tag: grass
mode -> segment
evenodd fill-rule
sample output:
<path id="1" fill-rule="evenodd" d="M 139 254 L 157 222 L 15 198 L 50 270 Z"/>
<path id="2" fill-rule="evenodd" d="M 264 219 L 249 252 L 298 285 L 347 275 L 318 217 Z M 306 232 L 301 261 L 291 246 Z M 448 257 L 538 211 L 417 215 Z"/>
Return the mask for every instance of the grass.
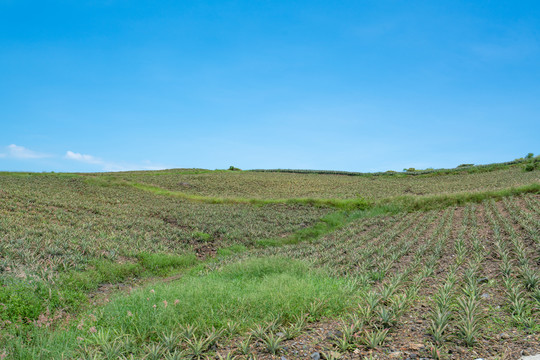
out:
<path id="1" fill-rule="evenodd" d="M 126 184 L 141 190 L 149 191 L 155 194 L 184 199 L 196 202 L 211 204 L 239 204 L 262 205 L 278 204 L 301 205 L 305 205 L 323 207 L 330 207 L 348 209 L 365 209 L 370 207 L 370 203 L 363 198 L 351 199 L 329 199 L 307 198 L 268 199 L 250 198 L 228 197 L 200 196 L 177 191 L 168 190 L 155 186 L 148 185 L 140 183 L 128 182 Z"/>
<path id="2" fill-rule="evenodd" d="M 115 284 L 129 281 L 139 278 L 155 276 L 162 276 L 197 265 L 198 261 L 195 255 L 189 254 L 178 256 L 167 254 L 156 254 L 140 253 L 138 262 L 118 263 L 108 260 L 92 260 L 84 271 L 73 270 L 61 273 L 51 281 L 45 281 L 37 277 L 29 276 L 23 279 L 9 277 L 5 277 L 0 292 L 0 319 L 15 322 L 29 323 L 36 320 L 39 316 L 47 311 L 53 312 L 61 309 L 65 311 L 75 311 L 87 302 L 86 294 L 97 289 L 104 284 Z"/>
<path id="3" fill-rule="evenodd" d="M 36 319 L 48 309 L 54 311 L 60 308 L 70 308 L 82 301 L 86 300 L 86 296 L 75 291 L 61 293 L 58 289 L 54 289 L 41 282 L 29 280 L 25 281 L 18 279 L 10 279 L 11 281 L 6 281 L 0 289 L 0 320 L 12 322 L 25 322 Z"/>
<path id="4" fill-rule="evenodd" d="M 260 259 L 250 259 L 243 262 L 228 265 L 217 271 L 201 276 L 197 274 L 187 275 L 178 282 L 166 284 L 157 284 L 135 291 L 129 296 L 122 296 L 113 300 L 103 308 L 103 314 L 96 323 L 103 328 L 122 329 L 131 334 L 137 334 L 143 338 L 183 324 L 195 324 L 201 334 L 214 327 L 219 330 L 224 328 L 228 322 L 241 322 L 241 330 L 246 330 L 277 315 L 285 321 L 306 312 L 310 303 L 324 299 L 326 305 L 317 316 L 337 314 L 354 304 L 354 296 L 344 288 L 345 281 L 332 278 L 300 261 L 291 261 L 287 259 L 271 257 Z M 129 310 L 134 317 L 125 316 Z M 153 304 L 159 305 L 153 310 Z"/>
<path id="5" fill-rule="evenodd" d="M 195 330 L 192 339 L 202 338 L 215 328 L 218 332 L 225 329 L 228 323 L 235 322 L 240 323 L 238 330 L 245 331 L 257 324 L 278 316 L 281 321 L 293 320 L 309 310 L 312 303 L 324 300 L 324 304 L 314 316 L 318 317 L 336 315 L 350 308 L 354 303 L 355 294 L 345 286 L 345 280 L 333 278 L 318 270 L 312 269 L 304 262 L 273 257 L 261 259 L 253 259 L 223 267 L 220 271 L 214 271 L 201 276 L 195 271 L 172 283 L 154 285 L 138 289 L 130 294 L 115 297 L 98 312 L 92 311 L 80 317 L 76 326 L 52 332 L 41 328 L 32 328 L 30 334 L 36 347 L 27 347 L 20 337 L 7 343 L 0 340 L 0 346 L 18 358 L 49 358 L 47 354 L 72 358 L 79 350 L 77 345 L 86 342 L 97 348 L 101 345 L 100 341 L 110 344 L 116 339 L 130 339 L 135 346 L 129 350 L 123 345 L 120 351 L 126 355 L 131 352 L 139 356 L 146 355 L 141 344 L 159 342 L 162 334 L 167 334 L 173 329 L 180 329 L 187 324 L 193 324 Z"/>
<path id="6" fill-rule="evenodd" d="M 329 214 L 323 217 L 312 226 L 297 231 L 288 236 L 279 238 L 262 239 L 257 241 L 256 244 L 261 247 L 271 247 L 296 244 L 305 241 L 314 241 L 322 236 L 342 227 L 346 224 L 354 220 L 362 218 L 369 218 L 397 213 L 396 207 L 385 205 L 383 206 L 377 206 L 365 210 L 349 211 L 340 211 Z"/>
<path id="7" fill-rule="evenodd" d="M 395 206 L 403 211 L 422 211 L 446 208 L 452 206 L 462 206 L 471 203 L 479 203 L 488 199 L 499 200 L 505 197 L 523 194 L 540 194 L 540 183 L 533 183 L 527 185 L 492 191 L 477 192 L 471 193 L 464 193 L 437 195 L 417 197 L 409 196 L 404 196 L 382 200 L 381 203 Z"/>
<path id="8" fill-rule="evenodd" d="M 144 268 L 140 263 L 118 263 L 106 260 L 95 260 L 90 263 L 88 268 L 84 271 L 72 271 L 61 274 L 60 278 L 63 286 L 69 289 L 77 289 L 85 291 L 95 290 L 102 284 L 123 282 L 129 278 L 137 277 L 142 275 Z"/>
<path id="9" fill-rule="evenodd" d="M 246 246 L 239 244 L 235 245 L 233 245 L 228 247 L 217 249 L 217 254 L 221 256 L 231 256 L 231 255 L 245 252 L 249 249 Z"/>

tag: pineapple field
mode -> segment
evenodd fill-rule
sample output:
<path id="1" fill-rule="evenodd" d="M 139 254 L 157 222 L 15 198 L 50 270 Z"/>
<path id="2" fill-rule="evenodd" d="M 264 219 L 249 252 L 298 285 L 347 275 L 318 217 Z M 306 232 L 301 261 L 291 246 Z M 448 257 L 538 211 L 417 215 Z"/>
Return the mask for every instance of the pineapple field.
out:
<path id="1" fill-rule="evenodd" d="M 522 162 L 444 171 L 364 174 L 354 173 L 178 169 L 160 171 L 103 173 L 0 173 L 0 359 L 480 359 L 517 359 L 540 352 L 540 171 L 525 171 Z"/>

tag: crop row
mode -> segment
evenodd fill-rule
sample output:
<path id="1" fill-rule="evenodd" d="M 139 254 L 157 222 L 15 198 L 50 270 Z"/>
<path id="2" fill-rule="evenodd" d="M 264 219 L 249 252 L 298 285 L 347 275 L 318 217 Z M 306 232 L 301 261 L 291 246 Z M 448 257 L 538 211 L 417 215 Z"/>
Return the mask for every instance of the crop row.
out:
<path id="1" fill-rule="evenodd" d="M 344 351 L 395 348 L 400 336 L 411 331 L 401 317 L 405 314 L 412 318 L 412 324 L 421 324 L 423 341 L 432 346 L 425 348 L 426 354 L 434 358 L 443 358 L 448 349 L 463 345 L 476 352 L 491 346 L 495 352 L 504 350 L 503 343 L 492 343 L 501 333 L 538 332 L 540 301 L 540 277 L 537 252 L 538 214 L 534 212 L 538 199 L 534 194 L 522 197 L 506 199 L 502 202 L 486 201 L 479 205 L 473 204 L 457 209 L 387 218 L 381 232 L 381 223 L 362 221 L 354 223 L 313 243 L 263 250 L 258 255 L 284 255 L 292 258 L 309 259 L 314 266 L 328 268 L 334 275 L 347 277 L 353 287 L 361 288 L 358 310 L 339 324 L 339 336 L 329 341 L 329 350 Z M 421 309 L 427 305 L 430 309 L 426 318 Z"/>

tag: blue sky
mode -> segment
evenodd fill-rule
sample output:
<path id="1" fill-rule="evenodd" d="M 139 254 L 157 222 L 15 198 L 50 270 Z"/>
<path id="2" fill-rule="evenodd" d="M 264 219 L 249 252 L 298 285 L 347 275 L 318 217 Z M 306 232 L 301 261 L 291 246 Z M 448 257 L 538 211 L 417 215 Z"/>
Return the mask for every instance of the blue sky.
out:
<path id="1" fill-rule="evenodd" d="M 0 170 L 21 171 L 104 171 L 187 167 L 216 168 L 299 168 L 368 171 L 400 170 L 406 167 L 453 167 L 461 163 L 487 163 L 510 160 L 540 149 L 540 1 L 292 1 L 44 1 L 0 0 Z"/>

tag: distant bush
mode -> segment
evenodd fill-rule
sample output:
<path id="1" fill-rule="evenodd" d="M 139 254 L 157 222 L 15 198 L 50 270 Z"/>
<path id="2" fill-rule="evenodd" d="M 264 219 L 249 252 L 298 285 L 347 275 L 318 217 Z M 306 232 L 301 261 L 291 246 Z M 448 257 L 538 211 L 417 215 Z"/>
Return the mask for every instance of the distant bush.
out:
<path id="1" fill-rule="evenodd" d="M 231 165 L 228 170 L 233 171 L 241 171 L 241 169 L 239 168 L 237 168 Z"/>
<path id="2" fill-rule="evenodd" d="M 528 153 L 526 157 L 527 161 L 525 163 L 523 167 L 524 171 L 529 172 L 534 170 L 540 168 L 540 156 L 534 157 L 534 153 Z"/>
<path id="3" fill-rule="evenodd" d="M 468 167 L 474 166 L 474 164 L 461 164 L 457 166 L 457 168 Z"/>
<path id="4" fill-rule="evenodd" d="M 528 172 L 533 171 L 539 168 L 540 168 L 540 162 L 537 158 L 525 164 L 524 167 L 524 171 Z"/>
<path id="5" fill-rule="evenodd" d="M 413 168 L 403 169 L 404 173 L 391 170 L 384 172 L 378 172 L 368 173 L 341 171 L 315 170 L 282 169 L 257 169 L 247 170 L 245 171 L 258 172 L 296 173 L 299 174 L 318 174 L 335 175 L 358 176 L 365 176 L 369 177 L 378 176 L 427 176 L 448 175 L 452 174 L 459 175 L 465 171 L 468 173 L 479 173 L 488 172 L 505 169 L 515 165 L 522 164 L 528 160 L 523 158 L 519 158 L 512 161 L 498 163 L 479 165 L 469 164 L 470 166 L 459 168 L 460 167 L 446 169 L 448 168 L 434 169 L 430 168 L 423 170 Z M 538 159 L 539 157 L 534 158 Z"/>

